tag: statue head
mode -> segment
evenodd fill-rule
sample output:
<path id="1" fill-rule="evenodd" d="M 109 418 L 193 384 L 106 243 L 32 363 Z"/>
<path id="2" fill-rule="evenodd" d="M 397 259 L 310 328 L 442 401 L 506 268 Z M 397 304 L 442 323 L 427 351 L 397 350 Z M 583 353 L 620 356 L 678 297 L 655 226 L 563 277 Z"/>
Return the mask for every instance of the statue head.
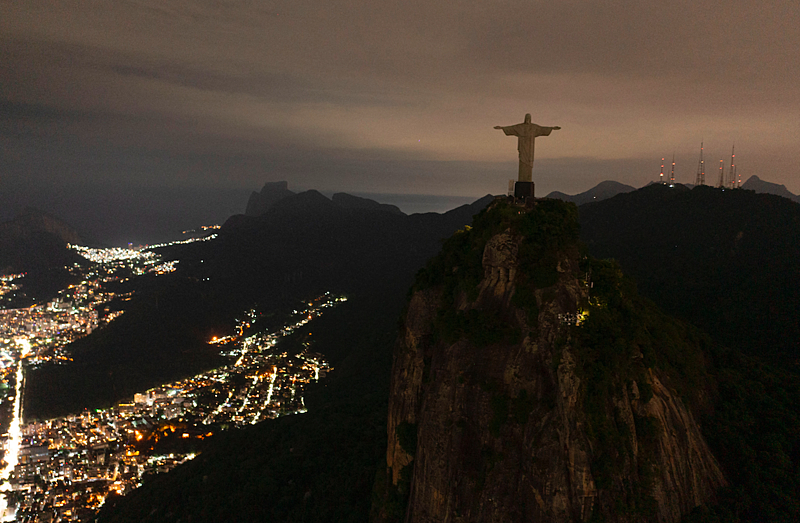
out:
<path id="1" fill-rule="evenodd" d="M 524 123 L 529 124 L 531 123 L 531 114 L 529 113 L 528 112 L 525 116 Z"/>

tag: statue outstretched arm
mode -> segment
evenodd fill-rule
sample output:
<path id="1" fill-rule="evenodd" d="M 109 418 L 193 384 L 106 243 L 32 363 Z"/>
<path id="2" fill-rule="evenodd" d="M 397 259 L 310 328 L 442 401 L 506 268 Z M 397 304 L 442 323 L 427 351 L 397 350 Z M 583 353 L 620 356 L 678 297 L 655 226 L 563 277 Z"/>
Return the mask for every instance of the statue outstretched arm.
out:
<path id="1" fill-rule="evenodd" d="M 554 130 L 558 130 L 562 129 L 558 126 L 555 126 L 551 127 L 539 127 L 539 129 L 535 136 L 549 136 L 552 131 Z"/>
<path id="2" fill-rule="evenodd" d="M 517 128 L 517 126 L 495 126 L 494 129 L 503 130 L 504 134 L 508 136 L 519 136 L 520 134 Z"/>

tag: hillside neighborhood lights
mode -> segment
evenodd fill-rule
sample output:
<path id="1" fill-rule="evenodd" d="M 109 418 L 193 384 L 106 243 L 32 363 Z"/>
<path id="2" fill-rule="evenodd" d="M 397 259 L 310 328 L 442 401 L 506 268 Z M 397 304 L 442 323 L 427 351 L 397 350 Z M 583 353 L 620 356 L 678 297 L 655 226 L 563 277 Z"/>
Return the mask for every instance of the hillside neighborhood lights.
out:
<path id="1" fill-rule="evenodd" d="M 22 419 L 23 365 L 33 364 L 44 346 L 36 337 L 19 336 L 5 346 L 6 353 L 12 351 L 14 366 L 5 369 L 16 376 L 14 415 L 5 445 L 6 463 L 0 473 L 0 491 L 13 492 L 20 504 L 10 507 L 0 504 L 0 512 L 12 519 L 36 514 L 35 508 L 49 503 L 61 518 L 89 517 L 97 511 L 111 492 L 123 495 L 140 485 L 143 474 L 164 472 L 194 457 L 194 452 L 159 454 L 157 443 L 165 438 L 176 437 L 182 440 L 205 439 L 224 426 L 243 426 L 279 416 L 306 412 L 304 392 L 306 386 L 323 378 L 331 369 L 321 355 L 310 351 L 308 341 L 297 355 L 276 351 L 277 340 L 291 334 L 346 298 L 325 293 L 293 311 L 292 320 L 273 332 L 247 333 L 260 315 L 252 308 L 233 328 L 235 334 L 213 338 L 208 343 L 221 346 L 227 356 L 236 357 L 235 363 L 140 393 L 110 409 L 102 409 L 25 425 Z"/>
<path id="2" fill-rule="evenodd" d="M 321 355 L 309 351 L 307 342 L 299 355 L 276 351 L 277 340 L 292 333 L 344 299 L 327 293 L 310 302 L 308 307 L 295 311 L 294 319 L 272 333 L 240 334 L 227 342 L 232 348 L 228 354 L 238 356 L 235 363 L 140 393 L 110 409 L 101 409 L 35 423 L 22 424 L 21 416 L 17 417 L 17 438 L 10 437 L 5 446 L 10 456 L 19 456 L 18 462 L 8 461 L 5 489 L 13 488 L 21 499 L 17 514 L 29 514 L 37 498 L 49 500 L 55 507 L 63 506 L 90 515 L 100 507 L 109 493 L 125 494 L 140 485 L 144 473 L 164 472 L 196 456 L 193 452 L 160 454 L 156 443 L 166 438 L 205 439 L 224 426 L 243 426 L 279 416 L 306 412 L 303 396 L 306 385 L 324 377 L 331 369 Z M 59 485 L 82 486 L 66 497 Z M 22 359 L 17 372 L 21 378 Z"/>
<path id="3" fill-rule="evenodd" d="M 130 300 L 132 293 L 110 293 L 105 283 L 129 280 L 132 274 L 163 274 L 174 270 L 178 260 L 162 261 L 158 255 L 146 249 L 93 249 L 71 246 L 90 261 L 89 267 L 73 266 L 68 270 L 81 281 L 63 290 L 50 303 L 19 309 L 0 309 L 0 384 L 0 409 L 12 401 L 14 407 L 2 411 L 9 428 L 3 439 L 4 461 L 0 466 L 0 496 L 0 521 L 13 521 L 39 515 L 39 507 L 47 507 L 57 520 L 82 521 L 92 517 L 110 493 L 124 494 L 140 485 L 143 474 L 163 472 L 194 457 L 195 453 L 159 453 L 157 442 L 173 436 L 182 440 L 205 439 L 224 427 L 237 427 L 280 416 L 306 412 L 304 392 L 307 385 L 325 377 L 331 369 L 322 356 L 311 351 L 307 340 L 298 354 L 277 351 L 277 340 L 291 334 L 346 298 L 326 293 L 308 301 L 292 312 L 289 322 L 273 332 L 253 332 L 260 314 L 252 308 L 232 328 L 233 333 L 214 337 L 208 343 L 220 346 L 224 355 L 236 358 L 234 363 L 140 393 L 114 407 L 38 422 L 24 423 L 22 408 L 26 368 L 46 364 L 70 364 L 68 344 L 118 317 L 124 311 L 108 309 L 112 299 Z M 23 275 L 3 275 L 0 280 L 4 285 L 17 280 Z"/>
<path id="4" fill-rule="evenodd" d="M 11 475 L 15 470 L 19 461 L 19 456 L 21 444 L 21 434 L 20 427 L 22 420 L 22 400 L 23 369 L 22 360 L 18 360 L 15 381 L 15 394 L 11 420 L 7 438 L 4 446 L 3 465 L 0 469 L 0 521 L 16 521 L 16 507 L 9 507 L 7 495 L 13 489 L 9 481 Z"/>

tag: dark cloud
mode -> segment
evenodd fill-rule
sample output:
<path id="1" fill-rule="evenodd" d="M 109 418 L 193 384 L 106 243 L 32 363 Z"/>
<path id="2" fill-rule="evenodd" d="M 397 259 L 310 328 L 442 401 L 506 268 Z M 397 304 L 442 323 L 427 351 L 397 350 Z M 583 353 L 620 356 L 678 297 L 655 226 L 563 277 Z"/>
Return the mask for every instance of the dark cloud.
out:
<path id="1" fill-rule="evenodd" d="M 491 126 L 517 123 L 527 111 L 542 125 L 561 125 L 563 130 L 537 142 L 537 188 L 575 193 L 609 177 L 638 186 L 656 178 L 660 158 L 676 152 L 684 181 L 691 181 L 701 138 L 712 158 L 727 158 L 730 145 L 735 141 L 743 169 L 799 192 L 800 84 L 798 5 L 792 2 L 718 1 L 702 0 L 671 3 L 497 0 L 480 2 L 268 1 L 124 1 L 96 4 L 33 0 L 5 5 L 0 24 L 0 167 L 6 182 L 108 182 L 157 186 L 225 186 L 257 188 L 266 180 L 289 179 L 298 187 L 367 192 L 406 192 L 466 195 L 505 191 L 506 179 L 514 175 L 515 144 Z"/>

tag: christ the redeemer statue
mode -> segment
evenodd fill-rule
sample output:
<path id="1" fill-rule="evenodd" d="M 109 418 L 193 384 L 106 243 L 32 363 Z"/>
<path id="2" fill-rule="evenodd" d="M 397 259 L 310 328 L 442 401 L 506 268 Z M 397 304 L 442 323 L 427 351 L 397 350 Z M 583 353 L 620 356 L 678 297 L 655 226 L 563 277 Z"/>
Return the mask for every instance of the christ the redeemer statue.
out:
<path id="1" fill-rule="evenodd" d="M 518 136 L 519 166 L 518 182 L 532 182 L 532 170 L 534 158 L 534 141 L 536 137 L 543 136 L 549 136 L 552 130 L 560 130 L 559 126 L 551 127 L 545 127 L 531 123 L 531 115 L 526 113 L 524 123 L 508 126 L 495 126 L 494 129 L 502 129 L 507 136 Z"/>

